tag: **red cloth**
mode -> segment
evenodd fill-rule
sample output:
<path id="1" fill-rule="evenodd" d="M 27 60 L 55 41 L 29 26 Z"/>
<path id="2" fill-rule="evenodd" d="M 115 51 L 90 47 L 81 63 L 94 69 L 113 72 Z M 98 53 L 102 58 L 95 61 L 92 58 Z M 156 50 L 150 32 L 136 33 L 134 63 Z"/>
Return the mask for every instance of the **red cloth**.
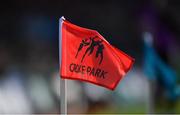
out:
<path id="1" fill-rule="evenodd" d="M 62 39 L 62 45 L 61 47 L 62 53 L 60 69 L 60 74 L 62 78 L 68 79 L 72 79 L 90 82 L 95 84 L 98 85 L 114 90 L 118 83 L 129 70 L 132 66 L 134 59 L 129 56 L 123 52 L 117 49 L 108 43 L 97 31 L 80 27 L 73 24 L 63 19 L 61 31 Z"/>

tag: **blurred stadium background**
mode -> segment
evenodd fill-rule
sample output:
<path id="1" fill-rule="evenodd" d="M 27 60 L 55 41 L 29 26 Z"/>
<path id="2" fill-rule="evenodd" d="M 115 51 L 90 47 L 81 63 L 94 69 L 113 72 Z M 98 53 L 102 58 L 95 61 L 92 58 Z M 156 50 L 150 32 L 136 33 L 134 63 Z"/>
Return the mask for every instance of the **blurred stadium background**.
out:
<path id="1" fill-rule="evenodd" d="M 180 52 L 180 42 L 179 38 L 180 34 L 180 1 L 176 0 L 92 0 L 88 1 L 82 0 L 27 0 L 17 0 L 7 1 L 1 1 L 0 6 L 1 11 L 0 20 L 0 113 L 54 113 L 58 114 L 60 111 L 60 79 L 58 75 L 58 20 L 63 15 L 68 20 L 79 26 L 95 29 L 99 32 L 112 44 L 136 59 L 135 63 L 132 69 L 118 86 L 114 92 L 91 84 L 68 80 L 68 113 L 130 113 L 180 113 L 180 101 L 178 97 L 180 93 L 178 85 L 180 73 Z"/>

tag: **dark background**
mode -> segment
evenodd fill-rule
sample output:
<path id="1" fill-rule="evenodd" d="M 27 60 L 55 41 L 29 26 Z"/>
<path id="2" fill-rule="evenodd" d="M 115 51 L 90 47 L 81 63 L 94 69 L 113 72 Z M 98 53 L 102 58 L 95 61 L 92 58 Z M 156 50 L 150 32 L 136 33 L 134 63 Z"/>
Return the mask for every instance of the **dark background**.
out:
<path id="1" fill-rule="evenodd" d="M 88 0 L 90 1 L 82 0 L 14 0 L 10 1 L 4 0 L 0 2 L 0 74 L 0 79 L 2 91 L 0 91 L 0 113 L 58 113 L 60 100 L 58 93 L 58 90 L 53 91 L 59 86 L 54 86 L 55 82 L 59 82 L 58 75 L 58 33 L 59 19 L 62 15 L 69 21 L 77 25 L 88 28 L 97 30 L 100 33 L 113 45 L 135 58 L 135 63 L 133 71 L 129 76 L 142 76 L 144 53 L 144 47 L 142 38 L 143 32 L 149 31 L 154 35 L 155 43 L 155 49 L 163 61 L 164 61 L 174 69 L 178 76 L 180 73 L 179 53 L 180 17 L 180 1 L 176 0 Z M 104 113 L 122 113 L 120 112 L 128 113 L 132 111 L 128 109 L 119 109 L 119 107 L 123 102 L 119 101 L 115 107 L 108 107 L 112 104 L 108 101 L 90 100 L 83 91 L 84 87 L 83 83 L 77 82 L 82 91 L 80 91 L 81 102 L 75 101 L 69 102 L 69 113 L 95 113 L 99 111 L 104 114 L 103 108 L 108 108 Z M 161 30 L 171 36 L 167 38 L 172 42 L 167 42 L 166 48 L 159 48 L 159 41 L 163 41 L 165 38 L 158 39 Z M 143 113 L 147 111 L 146 109 L 138 109 L 142 107 L 141 106 L 131 112 Z M 109 99 L 118 95 L 110 91 L 105 91 L 107 95 L 111 92 L 111 96 L 106 96 Z M 14 106 L 9 106 L 7 103 L 13 102 Z M 82 110 L 78 108 L 87 106 Z M 22 108 L 23 105 L 25 110 L 17 108 Z M 75 105 L 78 109 L 73 109 Z M 85 103 L 81 100 L 86 100 L 86 103 Z M 15 81 L 15 85 L 11 84 Z M 19 94 L 15 95 L 19 90 Z M 21 98 L 22 94 L 25 98 Z M 136 97 L 132 99 L 136 101 Z M 22 102 L 22 104 L 18 104 L 18 102 Z M 174 107 L 178 109 L 178 105 Z M 11 94 L 12 90 L 15 93 Z M 143 96 L 145 94 L 141 92 Z M 78 103 L 80 107 L 77 107 Z M 74 100 L 79 100 L 75 98 Z"/>

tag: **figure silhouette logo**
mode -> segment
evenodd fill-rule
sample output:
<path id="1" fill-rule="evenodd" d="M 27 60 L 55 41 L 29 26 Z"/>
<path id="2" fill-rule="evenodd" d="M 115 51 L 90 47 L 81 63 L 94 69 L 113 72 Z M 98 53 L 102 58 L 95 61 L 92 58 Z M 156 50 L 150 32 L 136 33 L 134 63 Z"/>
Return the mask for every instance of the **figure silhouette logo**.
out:
<path id="1" fill-rule="evenodd" d="M 81 62 L 83 62 L 83 61 L 87 54 L 88 54 L 88 56 L 92 55 L 92 54 L 96 46 L 97 48 L 95 57 L 98 58 L 100 55 L 99 66 L 101 64 L 103 59 L 103 55 L 104 45 L 102 44 L 103 40 L 95 40 L 95 38 L 99 37 L 97 36 L 93 37 L 91 37 L 87 39 L 87 38 L 82 40 L 77 51 L 75 58 L 77 58 L 80 51 L 84 48 L 86 48 L 86 50 L 82 58 L 81 57 Z"/>

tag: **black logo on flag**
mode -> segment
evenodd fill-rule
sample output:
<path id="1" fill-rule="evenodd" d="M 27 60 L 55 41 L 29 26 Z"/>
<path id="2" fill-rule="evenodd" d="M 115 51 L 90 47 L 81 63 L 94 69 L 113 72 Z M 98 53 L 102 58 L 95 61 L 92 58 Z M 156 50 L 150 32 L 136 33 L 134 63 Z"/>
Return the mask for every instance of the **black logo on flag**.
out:
<path id="1" fill-rule="evenodd" d="M 93 37 L 91 37 L 87 39 L 87 38 L 82 40 L 82 42 L 80 44 L 77 52 L 75 58 L 77 58 L 78 54 L 82 49 L 82 48 L 86 48 L 86 50 L 81 60 L 82 63 L 83 61 L 87 54 L 88 54 L 88 56 L 92 54 L 95 48 L 96 47 L 97 47 L 96 56 L 94 57 L 98 58 L 100 56 L 99 66 L 101 64 L 103 59 L 103 55 L 104 45 L 102 44 L 103 40 L 95 40 L 95 38 L 99 37 L 97 36 Z"/>

